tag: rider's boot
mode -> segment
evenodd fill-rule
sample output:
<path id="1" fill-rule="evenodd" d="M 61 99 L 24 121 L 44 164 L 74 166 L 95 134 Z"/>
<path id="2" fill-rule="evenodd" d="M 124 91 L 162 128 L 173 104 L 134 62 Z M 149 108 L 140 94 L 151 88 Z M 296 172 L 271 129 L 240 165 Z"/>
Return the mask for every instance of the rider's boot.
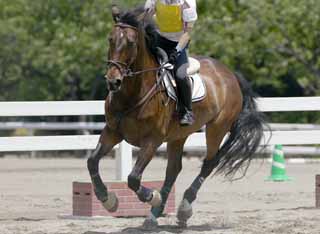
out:
<path id="1" fill-rule="evenodd" d="M 194 122 L 194 116 L 192 110 L 192 93 L 190 81 L 187 77 L 185 79 L 181 80 L 180 81 L 178 85 L 179 91 L 179 98 L 182 105 L 181 106 L 179 115 L 180 117 L 180 125 L 183 126 L 189 126 L 193 124 Z"/>

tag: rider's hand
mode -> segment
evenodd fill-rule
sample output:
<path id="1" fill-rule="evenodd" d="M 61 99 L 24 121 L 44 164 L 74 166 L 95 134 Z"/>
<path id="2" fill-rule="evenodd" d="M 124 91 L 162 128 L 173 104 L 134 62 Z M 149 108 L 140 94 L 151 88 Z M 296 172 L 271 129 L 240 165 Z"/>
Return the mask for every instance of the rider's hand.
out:
<path id="1" fill-rule="evenodd" d="M 177 60 L 181 53 L 182 52 L 179 52 L 176 50 L 170 54 L 169 59 L 169 63 L 174 64 L 175 64 Z"/>
<path id="2" fill-rule="evenodd" d="M 144 7 L 146 13 L 152 15 L 154 14 L 155 10 L 155 1 L 153 0 L 147 0 Z"/>

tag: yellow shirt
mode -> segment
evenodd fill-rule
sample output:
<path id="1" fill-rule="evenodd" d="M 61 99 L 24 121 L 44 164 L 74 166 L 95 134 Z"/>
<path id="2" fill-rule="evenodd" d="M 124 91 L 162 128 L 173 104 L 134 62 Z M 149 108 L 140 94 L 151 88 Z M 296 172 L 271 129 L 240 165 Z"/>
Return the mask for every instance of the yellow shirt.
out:
<path id="1" fill-rule="evenodd" d="M 190 22 L 195 22 L 197 19 L 196 0 L 170 0 L 172 1 L 164 0 L 147 0 L 145 5 L 145 9 L 152 9 L 155 13 L 155 20 L 158 26 L 159 32 L 162 36 L 170 40 L 174 41 L 178 41 L 184 33 L 185 25 Z"/>
<path id="2" fill-rule="evenodd" d="M 182 5 L 180 4 L 175 4 L 169 5 L 161 2 L 161 0 L 158 0 L 155 7 L 156 11 L 156 21 L 160 31 L 166 33 L 175 33 L 183 31 L 184 27 L 184 25 L 182 17 Z"/>

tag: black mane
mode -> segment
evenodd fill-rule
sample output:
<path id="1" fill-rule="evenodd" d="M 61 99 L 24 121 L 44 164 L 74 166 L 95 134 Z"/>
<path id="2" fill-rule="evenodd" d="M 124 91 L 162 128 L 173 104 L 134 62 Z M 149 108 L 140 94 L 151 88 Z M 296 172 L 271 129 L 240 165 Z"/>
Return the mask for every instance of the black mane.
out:
<path id="1" fill-rule="evenodd" d="M 151 53 L 155 55 L 156 53 L 156 49 L 158 33 L 157 34 L 156 26 L 154 21 L 151 16 L 146 16 L 143 20 L 139 21 L 137 17 L 144 13 L 144 7 L 137 7 L 133 9 L 126 11 L 120 15 L 119 23 L 123 23 L 135 27 L 144 32 L 147 47 L 150 51 Z"/>

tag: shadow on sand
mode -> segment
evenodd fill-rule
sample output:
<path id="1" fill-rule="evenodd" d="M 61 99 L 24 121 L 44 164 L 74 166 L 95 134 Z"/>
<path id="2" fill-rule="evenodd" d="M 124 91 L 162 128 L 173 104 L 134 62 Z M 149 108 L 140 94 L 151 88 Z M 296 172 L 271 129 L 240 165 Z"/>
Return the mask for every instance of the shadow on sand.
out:
<path id="1" fill-rule="evenodd" d="M 192 225 L 185 228 L 180 228 L 179 226 L 175 225 L 159 225 L 156 229 L 152 230 L 147 230 L 140 226 L 141 227 L 126 228 L 116 232 L 99 232 L 89 231 L 82 234 L 142 234 L 146 233 L 150 234 L 163 233 L 173 233 L 175 234 L 182 233 L 185 231 L 194 231 L 198 233 L 210 231 L 231 229 L 230 228 L 232 227 L 216 227 L 212 225 L 208 224 L 204 224 L 200 225 Z"/>

